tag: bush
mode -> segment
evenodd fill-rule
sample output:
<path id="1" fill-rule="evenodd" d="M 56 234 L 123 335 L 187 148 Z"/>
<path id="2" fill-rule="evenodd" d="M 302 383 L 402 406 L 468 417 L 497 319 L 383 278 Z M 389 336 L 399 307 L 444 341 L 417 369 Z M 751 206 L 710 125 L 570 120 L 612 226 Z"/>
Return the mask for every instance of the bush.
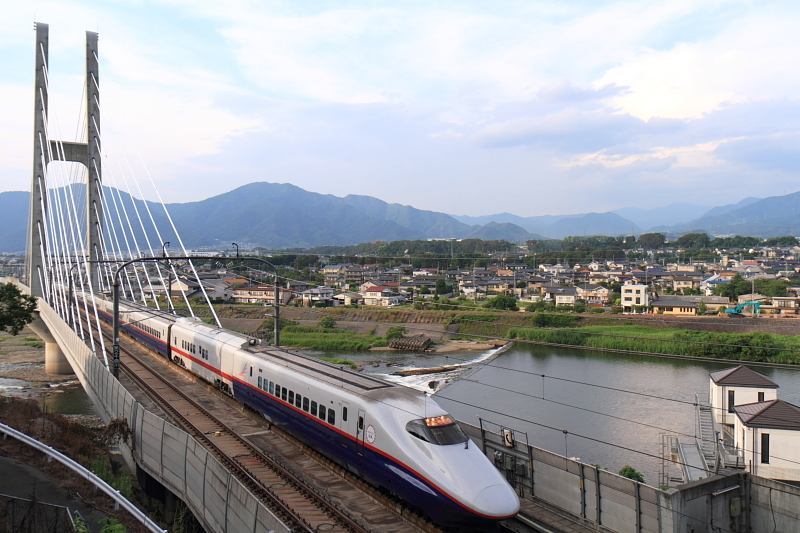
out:
<path id="1" fill-rule="evenodd" d="M 516 299 L 512 296 L 502 294 L 488 299 L 484 305 L 484 307 L 492 309 L 508 310 L 517 311 L 518 309 Z"/>
<path id="2" fill-rule="evenodd" d="M 384 337 L 387 341 L 390 340 L 403 337 L 407 332 L 407 328 L 400 326 L 391 326 L 387 331 Z"/>
<path id="3" fill-rule="evenodd" d="M 642 474 L 638 471 L 632 467 L 626 464 L 618 473 L 622 476 L 628 478 L 641 483 L 644 483 L 644 478 Z"/>
<path id="4" fill-rule="evenodd" d="M 324 316 L 318 321 L 317 326 L 324 329 L 331 329 L 336 328 L 336 321 L 333 317 L 329 316 Z"/>
<path id="5" fill-rule="evenodd" d="M 579 317 L 568 315 L 555 315 L 540 313 L 536 313 L 530 318 L 535 327 L 572 327 L 579 321 Z"/>

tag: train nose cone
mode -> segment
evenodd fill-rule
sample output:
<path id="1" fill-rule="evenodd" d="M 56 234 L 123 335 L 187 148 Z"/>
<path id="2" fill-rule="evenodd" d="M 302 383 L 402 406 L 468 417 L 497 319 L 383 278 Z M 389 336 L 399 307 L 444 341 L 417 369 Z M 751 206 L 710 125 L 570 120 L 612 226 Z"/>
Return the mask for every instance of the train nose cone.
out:
<path id="1" fill-rule="evenodd" d="M 479 513 L 491 517 L 500 518 L 504 518 L 516 515 L 520 507 L 519 500 L 513 489 L 508 484 L 496 484 L 485 488 L 477 495 L 473 503 L 474 508 Z"/>

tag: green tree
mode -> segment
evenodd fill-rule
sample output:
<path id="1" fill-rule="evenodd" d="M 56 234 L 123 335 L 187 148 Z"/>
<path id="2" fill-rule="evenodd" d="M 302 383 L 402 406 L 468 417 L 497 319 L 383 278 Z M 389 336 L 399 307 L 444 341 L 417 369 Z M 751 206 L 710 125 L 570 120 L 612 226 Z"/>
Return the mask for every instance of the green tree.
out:
<path id="1" fill-rule="evenodd" d="M 324 329 L 332 329 L 336 327 L 336 321 L 333 317 L 329 316 L 324 316 L 318 321 L 317 326 Z"/>
<path id="2" fill-rule="evenodd" d="M 440 278 L 436 280 L 435 291 L 436 295 L 440 295 L 449 293 L 449 287 L 445 280 Z"/>
<path id="3" fill-rule="evenodd" d="M 665 242 L 665 235 L 661 233 L 647 233 L 640 235 L 638 242 L 640 247 L 647 249 L 657 249 L 661 247 Z"/>
<path id="4" fill-rule="evenodd" d="M 429 289 L 426 285 L 422 285 L 419 290 L 418 293 L 421 294 L 430 294 L 430 290 Z"/>
<path id="5" fill-rule="evenodd" d="M 798 239 L 793 236 L 783 236 L 781 237 L 776 237 L 770 238 L 764 241 L 763 245 L 768 246 L 798 246 Z"/>
<path id="6" fill-rule="evenodd" d="M 622 476 L 633 480 L 644 484 L 644 478 L 642 474 L 638 471 L 632 467 L 628 465 L 626 465 L 617 473 Z"/>
<path id="7" fill-rule="evenodd" d="M 676 240 L 677 245 L 682 248 L 688 248 L 696 250 L 706 248 L 710 245 L 711 241 L 709 237 L 706 233 L 688 233 L 683 235 Z"/>
<path id="8" fill-rule="evenodd" d="M 484 307 L 493 309 L 510 310 L 514 311 L 518 310 L 517 303 L 516 299 L 512 296 L 508 295 L 498 295 L 489 299 L 488 299 L 484 305 Z"/>
<path id="9" fill-rule="evenodd" d="M 0 285 L 0 330 L 9 332 L 13 335 L 17 335 L 28 323 L 32 322 L 34 318 L 33 313 L 36 308 L 37 302 L 35 297 L 26 295 L 21 292 L 17 286 L 11 283 Z"/>
<path id="10" fill-rule="evenodd" d="M 707 311 L 707 307 L 705 303 L 701 301 L 701 302 L 698 303 L 697 309 L 697 313 L 700 315 L 704 315 Z"/>

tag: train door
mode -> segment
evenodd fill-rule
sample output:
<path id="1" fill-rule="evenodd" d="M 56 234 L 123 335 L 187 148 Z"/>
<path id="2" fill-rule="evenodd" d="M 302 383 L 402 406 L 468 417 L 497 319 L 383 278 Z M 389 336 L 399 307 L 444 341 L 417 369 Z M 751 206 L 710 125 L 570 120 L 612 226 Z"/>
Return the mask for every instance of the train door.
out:
<path id="1" fill-rule="evenodd" d="M 350 443 L 350 437 L 353 433 L 352 429 L 354 425 L 352 418 L 352 413 L 350 410 L 350 406 L 349 402 L 341 401 L 340 406 L 339 428 L 340 430 L 340 442 L 342 446 L 349 447 Z"/>
<path id="2" fill-rule="evenodd" d="M 364 451 L 365 420 L 366 415 L 365 411 L 359 409 L 356 424 L 356 449 L 359 455 L 363 455 Z"/>

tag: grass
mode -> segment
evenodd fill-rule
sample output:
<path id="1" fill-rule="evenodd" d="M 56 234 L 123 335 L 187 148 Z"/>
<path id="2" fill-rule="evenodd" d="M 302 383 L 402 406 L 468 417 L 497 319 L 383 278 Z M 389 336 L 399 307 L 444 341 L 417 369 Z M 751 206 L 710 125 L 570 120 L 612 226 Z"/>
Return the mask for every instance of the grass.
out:
<path id="1" fill-rule="evenodd" d="M 46 344 L 42 341 L 25 341 L 27 342 L 23 342 L 19 345 L 23 346 L 27 346 L 31 347 L 40 348 L 44 346 Z"/>
<path id="2" fill-rule="evenodd" d="M 281 345 L 301 347 L 324 351 L 361 351 L 368 350 L 374 346 L 385 346 L 389 343 L 382 337 L 371 335 L 359 334 L 348 330 L 338 329 L 327 329 L 314 326 L 292 325 L 281 329 Z"/>
<path id="3" fill-rule="evenodd" d="M 797 337 L 771 334 L 761 332 L 739 333 L 730 333 L 684 330 L 674 328 L 654 329 L 644 326 L 592 326 L 570 329 L 510 328 L 508 336 L 519 339 L 613 350 L 623 350 L 698 357 L 732 359 L 737 360 L 796 364 L 800 363 L 800 341 Z"/>
<path id="4" fill-rule="evenodd" d="M 323 357 L 321 359 L 329 363 L 337 365 L 345 365 L 354 370 L 358 368 L 356 364 L 349 360 L 345 359 L 331 358 L 327 358 Z"/>

